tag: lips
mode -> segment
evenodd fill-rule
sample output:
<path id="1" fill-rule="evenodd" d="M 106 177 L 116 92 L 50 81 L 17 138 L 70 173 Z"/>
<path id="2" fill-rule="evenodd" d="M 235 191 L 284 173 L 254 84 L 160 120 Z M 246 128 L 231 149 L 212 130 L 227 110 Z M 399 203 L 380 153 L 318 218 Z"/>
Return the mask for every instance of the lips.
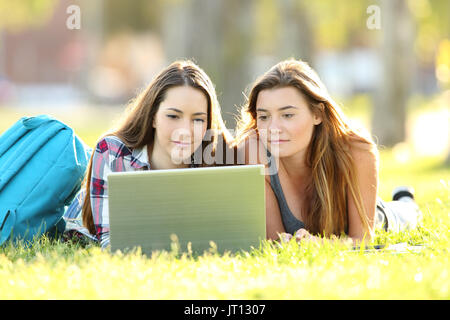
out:
<path id="1" fill-rule="evenodd" d="M 182 147 L 186 147 L 191 145 L 191 142 L 177 141 L 171 141 L 178 146 Z"/>
<path id="2" fill-rule="evenodd" d="M 277 140 L 269 140 L 268 142 L 272 144 L 279 144 L 284 143 L 289 141 L 290 140 L 285 140 L 279 139 Z"/>

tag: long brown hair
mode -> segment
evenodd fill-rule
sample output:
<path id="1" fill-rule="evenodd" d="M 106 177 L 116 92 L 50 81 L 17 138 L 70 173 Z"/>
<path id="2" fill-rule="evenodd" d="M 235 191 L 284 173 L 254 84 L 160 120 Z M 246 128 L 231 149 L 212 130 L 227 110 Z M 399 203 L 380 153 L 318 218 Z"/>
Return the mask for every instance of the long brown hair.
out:
<path id="1" fill-rule="evenodd" d="M 206 95 L 208 106 L 207 111 L 208 115 L 207 126 L 208 132 L 213 134 L 210 141 L 203 141 L 201 146 L 203 150 L 207 144 L 213 143 L 213 150 L 214 150 L 220 138 L 226 143 L 231 140 L 231 136 L 226 129 L 221 116 L 220 106 L 218 102 L 213 83 L 205 72 L 193 62 L 188 60 L 182 60 L 174 62 L 158 74 L 151 82 L 127 107 L 122 121 L 117 128 L 112 130 L 103 136 L 100 140 L 106 136 L 113 135 L 117 137 L 130 149 L 138 148 L 142 148 L 146 145 L 151 148 L 154 142 L 155 130 L 152 124 L 161 102 L 165 99 L 165 95 L 168 89 L 178 86 L 190 86 L 200 90 Z M 96 234 L 92 214 L 92 210 L 90 198 L 90 185 L 92 170 L 92 158 L 91 156 L 87 169 L 83 185 L 86 189 L 85 197 L 82 208 L 82 217 L 84 226 L 88 229 L 91 234 Z"/>
<path id="2" fill-rule="evenodd" d="M 296 88 L 304 95 L 312 113 L 320 116 L 322 120 L 321 124 L 315 126 L 311 141 L 308 147 L 306 155 L 306 163 L 311 169 L 311 182 L 306 190 L 306 206 L 304 209 L 305 225 L 309 232 L 326 236 L 348 233 L 348 218 L 347 195 L 351 195 L 355 202 L 356 207 L 366 232 L 370 232 L 368 218 L 364 208 L 360 191 L 358 187 L 354 164 L 350 152 L 351 142 L 361 142 L 366 145 L 371 152 L 376 152 L 376 146 L 367 133 L 352 128 L 339 106 L 329 95 L 324 85 L 314 70 L 306 62 L 290 59 L 281 62 L 274 66 L 257 80 L 250 91 L 248 101 L 241 110 L 234 145 L 239 145 L 249 137 L 252 132 L 257 132 L 256 121 L 256 103 L 259 94 L 262 90 L 288 86 Z"/>

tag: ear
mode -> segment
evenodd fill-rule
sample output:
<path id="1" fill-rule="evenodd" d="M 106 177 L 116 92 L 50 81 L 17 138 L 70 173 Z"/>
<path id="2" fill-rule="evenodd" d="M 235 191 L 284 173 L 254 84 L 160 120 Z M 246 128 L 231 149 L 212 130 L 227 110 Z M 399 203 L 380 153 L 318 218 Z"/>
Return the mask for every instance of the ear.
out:
<path id="1" fill-rule="evenodd" d="M 323 103 L 319 103 L 319 110 L 321 111 L 316 110 L 316 112 L 313 112 L 313 124 L 316 125 L 320 125 L 318 124 L 322 123 L 322 116 L 320 115 L 324 114 L 325 105 Z"/>
<path id="2" fill-rule="evenodd" d="M 316 125 L 320 125 L 318 124 L 322 123 L 322 117 L 318 115 L 314 114 L 313 117 L 313 124 Z"/>

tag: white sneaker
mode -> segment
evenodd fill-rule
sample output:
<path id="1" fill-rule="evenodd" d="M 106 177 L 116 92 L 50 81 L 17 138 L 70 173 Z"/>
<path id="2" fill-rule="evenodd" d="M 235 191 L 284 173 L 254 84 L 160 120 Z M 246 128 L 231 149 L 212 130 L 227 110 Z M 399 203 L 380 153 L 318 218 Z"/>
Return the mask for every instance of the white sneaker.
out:
<path id="1" fill-rule="evenodd" d="M 414 190 L 412 187 L 406 186 L 399 186 L 395 188 L 394 189 L 392 193 L 392 200 L 395 201 L 415 202 L 414 199 Z"/>

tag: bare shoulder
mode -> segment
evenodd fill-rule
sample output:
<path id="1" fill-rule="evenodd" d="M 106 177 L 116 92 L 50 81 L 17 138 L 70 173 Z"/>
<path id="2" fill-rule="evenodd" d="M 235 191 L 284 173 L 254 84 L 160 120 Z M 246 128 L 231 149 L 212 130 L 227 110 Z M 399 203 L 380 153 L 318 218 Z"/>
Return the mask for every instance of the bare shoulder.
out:
<path id="1" fill-rule="evenodd" d="M 348 192 L 348 236 L 355 239 L 363 239 L 366 232 L 362 215 L 366 214 L 370 237 L 373 232 L 374 221 L 378 183 L 378 152 L 375 145 L 360 140 L 351 142 L 349 151 L 353 160 L 357 182 L 356 190 L 359 189 L 363 208 L 363 212 L 358 209 L 358 205 L 355 196 Z"/>
<path id="2" fill-rule="evenodd" d="M 353 140 L 351 141 L 349 150 L 356 167 L 363 168 L 367 168 L 378 167 L 379 156 L 377 148 L 373 145 L 362 141 Z"/>

